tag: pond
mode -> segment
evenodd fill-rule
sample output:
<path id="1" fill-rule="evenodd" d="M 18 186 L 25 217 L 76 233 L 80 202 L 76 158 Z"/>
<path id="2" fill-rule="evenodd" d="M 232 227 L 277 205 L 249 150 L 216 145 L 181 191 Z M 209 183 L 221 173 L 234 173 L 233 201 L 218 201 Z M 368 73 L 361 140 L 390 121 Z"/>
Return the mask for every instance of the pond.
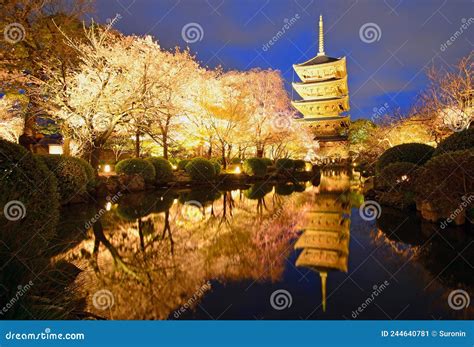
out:
<path id="1" fill-rule="evenodd" d="M 53 260 L 71 263 L 81 270 L 74 282 L 74 294 L 83 299 L 87 312 L 104 319 L 398 319 L 469 319 L 474 317 L 472 306 L 464 309 L 454 309 L 450 292 L 460 288 L 472 297 L 474 285 L 473 273 L 474 255 L 473 232 L 464 228 L 448 228 L 442 231 L 438 225 L 420 221 L 415 213 L 402 212 L 384 207 L 378 220 L 365 220 L 360 216 L 359 207 L 363 201 L 360 176 L 356 173 L 336 170 L 326 170 L 312 182 L 273 185 L 269 183 L 259 183 L 244 187 L 211 187 L 204 190 L 169 190 L 117 196 L 96 204 L 71 206 L 63 210 L 58 230 L 61 246 L 54 251 Z"/>

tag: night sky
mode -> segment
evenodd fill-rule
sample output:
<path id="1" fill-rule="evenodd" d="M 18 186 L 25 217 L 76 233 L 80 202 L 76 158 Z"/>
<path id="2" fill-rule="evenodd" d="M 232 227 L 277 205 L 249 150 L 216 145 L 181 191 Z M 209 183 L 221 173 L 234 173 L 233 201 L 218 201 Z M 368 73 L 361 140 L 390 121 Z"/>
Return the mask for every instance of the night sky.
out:
<path id="1" fill-rule="evenodd" d="M 474 0 L 384 0 L 359 1 L 327 0 L 323 1 L 309 0 L 97 0 L 95 17 L 98 22 L 105 23 L 117 14 L 122 17 L 114 24 L 115 28 L 126 34 L 153 35 L 165 49 L 188 46 L 204 66 L 214 67 L 220 64 L 226 70 L 234 69 L 245 70 L 258 67 L 263 69 L 270 68 L 281 70 L 291 96 L 290 84 L 293 78 L 292 64 L 302 62 L 317 54 L 317 26 L 320 13 L 324 16 L 325 46 L 326 54 L 335 57 L 346 56 L 348 61 L 349 87 L 352 119 L 370 118 L 382 108 L 406 110 L 420 91 L 427 85 L 425 70 L 433 64 L 439 67 L 450 67 L 474 49 L 474 7 Z M 182 36 L 182 28 L 189 23 L 197 23 L 203 28 L 203 34 L 200 41 L 186 44 Z M 360 28 L 367 23 L 375 23 L 380 29 L 375 40 L 368 35 L 361 41 Z M 268 50 L 263 48 L 286 23 L 294 23 Z M 440 47 L 458 31 L 450 45 Z"/>

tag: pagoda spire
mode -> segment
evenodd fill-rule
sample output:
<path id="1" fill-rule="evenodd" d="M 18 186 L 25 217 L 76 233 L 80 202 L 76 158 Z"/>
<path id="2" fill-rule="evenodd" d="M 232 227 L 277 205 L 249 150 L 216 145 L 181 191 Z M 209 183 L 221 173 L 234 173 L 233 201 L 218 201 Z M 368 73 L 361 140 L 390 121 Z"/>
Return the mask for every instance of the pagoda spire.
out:
<path id="1" fill-rule="evenodd" d="M 322 15 L 320 15 L 319 24 L 319 51 L 317 55 L 320 56 L 321 56 L 325 55 L 324 48 L 324 43 L 323 24 L 323 20 Z"/>
<path id="2" fill-rule="evenodd" d="M 326 310 L 326 288 L 327 272 L 325 271 L 323 272 L 319 272 L 321 280 L 322 299 L 322 303 L 323 311 L 324 313 Z"/>

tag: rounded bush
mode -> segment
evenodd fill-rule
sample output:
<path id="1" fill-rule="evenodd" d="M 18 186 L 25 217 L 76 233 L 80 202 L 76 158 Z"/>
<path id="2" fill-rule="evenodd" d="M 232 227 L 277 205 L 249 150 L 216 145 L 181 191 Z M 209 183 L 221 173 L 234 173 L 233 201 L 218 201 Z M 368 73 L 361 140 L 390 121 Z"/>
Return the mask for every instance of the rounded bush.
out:
<path id="1" fill-rule="evenodd" d="M 199 181 L 205 181 L 214 180 L 216 176 L 216 172 L 214 164 L 211 161 L 204 158 L 194 158 L 187 164 L 185 168 L 186 172 L 190 175 L 192 180 Z"/>
<path id="2" fill-rule="evenodd" d="M 399 162 L 409 162 L 418 165 L 423 165 L 433 156 L 434 148 L 425 144 L 419 143 L 406 143 L 408 144 L 403 144 L 392 147 L 386 150 L 379 158 L 376 165 L 376 172 L 381 172 L 383 168 L 391 164 Z"/>
<path id="3" fill-rule="evenodd" d="M 271 159 L 267 158 L 262 158 L 260 159 L 264 162 L 267 167 L 273 165 L 273 161 Z"/>
<path id="4" fill-rule="evenodd" d="M 474 180 L 471 178 L 474 177 L 474 150 L 463 150 L 442 154 L 434 157 L 423 166 L 419 170 L 415 184 L 416 196 L 417 200 L 427 200 L 434 206 L 452 211 L 459 207 L 465 199 L 470 197 L 474 191 Z"/>
<path id="5" fill-rule="evenodd" d="M 0 274 L 0 302 L 4 303 L 12 298 L 18 290 L 17 285 L 27 283 L 31 278 L 32 274 L 41 273 L 50 261 L 44 254 L 50 241 L 54 236 L 59 214 L 59 196 L 57 192 L 56 179 L 43 162 L 19 145 L 0 139 L 0 170 L 1 174 L 0 193 L 0 261 L 2 267 Z M 21 311 L 21 305 L 17 304 L 8 311 L 9 316 L 14 316 L 17 309 Z"/>
<path id="6" fill-rule="evenodd" d="M 294 169 L 294 161 L 290 159 L 286 158 L 281 158 L 283 159 L 278 159 L 276 162 L 276 167 L 279 171 L 288 172 L 293 171 Z"/>
<path id="7" fill-rule="evenodd" d="M 249 199 L 253 200 L 257 200 L 263 198 L 264 196 L 272 191 L 272 185 L 268 183 L 264 182 L 262 183 L 257 183 L 253 185 L 247 190 L 243 194 Z"/>
<path id="8" fill-rule="evenodd" d="M 147 161 L 151 164 L 152 164 L 155 170 L 155 181 L 158 183 L 165 183 L 172 179 L 173 177 L 173 171 L 171 163 L 167 160 L 163 158 L 158 158 L 152 157 L 154 158 L 147 158 L 146 161 Z"/>
<path id="9" fill-rule="evenodd" d="M 81 158 L 75 157 L 68 157 L 75 161 L 80 165 L 82 166 L 86 174 L 87 178 L 87 191 L 91 192 L 95 189 L 96 183 L 96 173 L 92 166 L 85 160 Z"/>
<path id="10" fill-rule="evenodd" d="M 232 164 L 240 164 L 242 163 L 242 159 L 238 158 L 232 158 L 230 162 Z"/>
<path id="11" fill-rule="evenodd" d="M 61 201 L 64 204 L 78 200 L 87 190 L 89 181 L 85 170 L 83 164 L 79 162 L 76 158 L 58 155 L 39 155 L 38 157 L 45 163 L 48 168 L 56 177 L 58 189 Z"/>
<path id="12" fill-rule="evenodd" d="M 185 170 L 186 165 L 191 161 L 187 159 L 183 159 L 178 162 L 177 166 L 179 170 Z"/>
<path id="13" fill-rule="evenodd" d="M 263 177 L 266 175 L 267 171 L 267 166 L 262 158 L 251 158 L 244 161 L 243 168 L 244 173 L 245 173 L 250 176 Z"/>
<path id="14" fill-rule="evenodd" d="M 155 178 L 155 168 L 150 162 L 140 158 L 130 158 L 132 159 L 127 159 L 119 161 L 116 165 L 116 172 L 119 174 L 129 175 L 133 175 L 137 174 L 142 176 L 146 182 L 150 183 L 154 182 Z"/>
<path id="15" fill-rule="evenodd" d="M 174 201 L 175 195 L 169 192 L 163 195 L 157 195 L 144 192 L 139 192 L 126 195 L 120 199 L 116 212 L 120 218 L 130 221 L 134 221 L 139 218 L 141 218 L 153 213 L 159 213 L 168 211 L 171 207 Z"/>
<path id="16" fill-rule="evenodd" d="M 221 165 L 219 161 L 215 159 L 212 159 L 211 161 L 214 166 L 216 176 L 217 174 L 218 176 L 221 172 L 221 168 L 222 169 Z"/>
<path id="17" fill-rule="evenodd" d="M 376 176 L 376 188 L 381 190 L 390 191 L 404 191 L 404 192 L 412 190 L 413 185 L 416 175 L 417 170 L 419 167 L 415 164 L 408 162 L 397 162 L 399 163 L 394 163 L 387 166 Z"/>
<path id="18" fill-rule="evenodd" d="M 275 190 L 276 194 L 284 196 L 290 195 L 295 191 L 294 188 L 295 188 L 293 184 L 277 184 L 275 188 Z"/>
<path id="19" fill-rule="evenodd" d="M 452 134 L 441 142 L 435 150 L 433 156 L 436 156 L 445 153 L 454 151 L 470 149 L 474 148 L 474 128 L 470 128 L 460 132 L 456 132 Z"/>
<path id="20" fill-rule="evenodd" d="M 306 162 L 303 160 L 295 160 L 293 161 L 294 165 L 294 169 L 299 172 L 304 171 L 306 166 Z"/>

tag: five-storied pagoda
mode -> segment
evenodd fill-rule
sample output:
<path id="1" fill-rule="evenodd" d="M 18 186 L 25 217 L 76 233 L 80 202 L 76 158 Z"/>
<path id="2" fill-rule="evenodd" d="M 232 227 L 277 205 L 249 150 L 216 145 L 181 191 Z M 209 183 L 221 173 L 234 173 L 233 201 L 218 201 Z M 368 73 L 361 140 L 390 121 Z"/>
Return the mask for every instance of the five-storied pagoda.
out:
<path id="1" fill-rule="evenodd" d="M 305 117 L 301 121 L 307 123 L 319 145 L 317 155 L 322 159 L 332 159 L 337 158 L 344 159 L 348 157 L 347 135 L 350 119 L 347 113 L 349 109 L 349 103 L 347 79 L 346 58 L 334 58 L 326 55 L 324 49 L 323 23 L 322 16 L 320 16 L 319 25 L 319 51 L 316 57 L 300 64 L 292 65 L 302 82 L 292 84 L 294 89 L 303 99 L 292 101 L 293 106 Z"/>

